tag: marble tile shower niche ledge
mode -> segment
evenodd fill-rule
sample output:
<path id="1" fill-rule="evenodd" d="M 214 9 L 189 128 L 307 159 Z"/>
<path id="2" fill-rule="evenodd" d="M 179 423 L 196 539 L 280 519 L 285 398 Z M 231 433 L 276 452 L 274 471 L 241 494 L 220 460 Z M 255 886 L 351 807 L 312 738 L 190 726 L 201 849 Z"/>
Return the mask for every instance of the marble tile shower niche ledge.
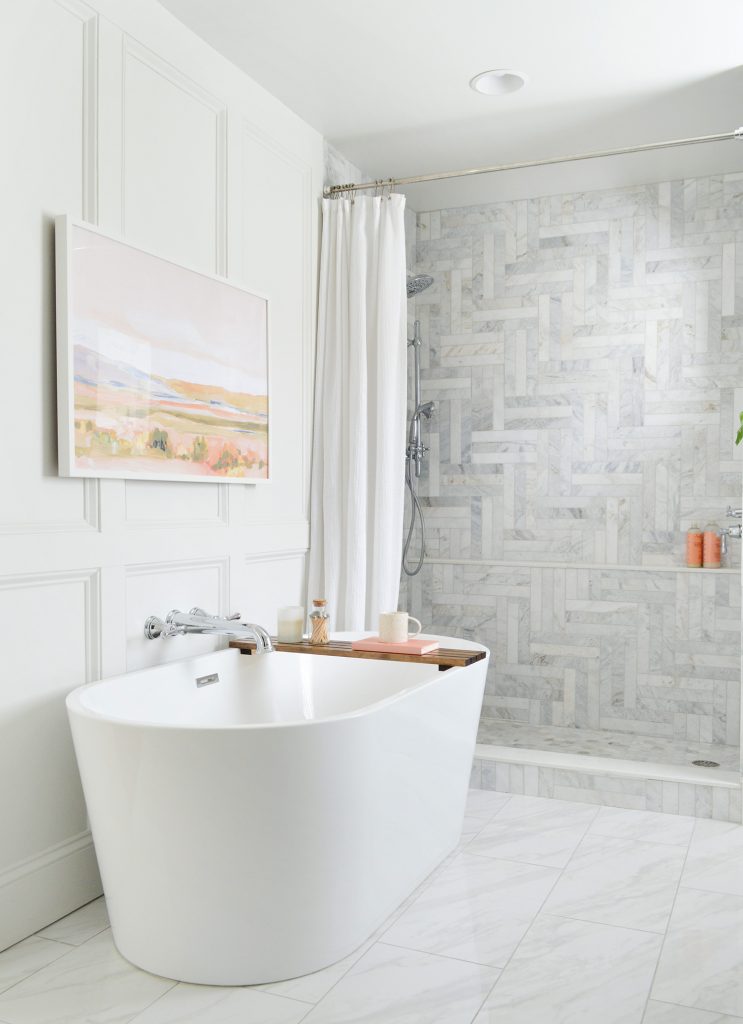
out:
<path id="1" fill-rule="evenodd" d="M 531 559 L 474 559 L 433 557 L 426 555 L 426 565 L 446 565 L 471 566 L 476 568 L 489 567 L 551 569 L 568 569 L 663 573 L 673 573 L 692 574 L 700 576 L 719 575 L 731 575 L 740 576 L 741 570 L 739 566 L 715 568 L 692 568 L 685 565 L 651 564 L 625 564 L 602 562 L 579 561 L 567 553 L 563 560 L 540 561 Z"/>

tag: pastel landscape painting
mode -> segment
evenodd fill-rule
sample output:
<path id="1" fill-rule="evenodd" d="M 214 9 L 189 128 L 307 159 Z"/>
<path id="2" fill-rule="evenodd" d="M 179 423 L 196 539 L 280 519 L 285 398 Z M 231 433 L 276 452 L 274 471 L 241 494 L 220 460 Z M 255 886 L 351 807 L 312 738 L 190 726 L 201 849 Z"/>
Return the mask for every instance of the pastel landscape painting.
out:
<path id="1" fill-rule="evenodd" d="M 195 272 L 74 224 L 71 228 L 69 277 L 69 343 L 72 347 L 72 391 L 74 430 L 74 472 L 84 475 L 174 479 L 252 481 L 268 478 L 268 433 L 267 300 L 218 279 Z"/>

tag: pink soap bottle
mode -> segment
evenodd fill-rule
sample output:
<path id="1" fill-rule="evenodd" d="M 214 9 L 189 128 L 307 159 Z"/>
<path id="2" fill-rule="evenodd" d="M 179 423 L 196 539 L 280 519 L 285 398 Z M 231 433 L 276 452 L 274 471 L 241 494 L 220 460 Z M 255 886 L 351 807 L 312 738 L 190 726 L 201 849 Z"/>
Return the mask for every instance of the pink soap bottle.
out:
<path id="1" fill-rule="evenodd" d="M 686 540 L 686 563 L 687 567 L 694 568 L 702 567 L 703 555 L 703 534 L 699 527 L 694 523 L 687 533 Z"/>
<path id="2" fill-rule="evenodd" d="M 703 537 L 703 568 L 720 568 L 721 564 L 721 537 L 717 523 L 710 523 L 705 526 Z"/>

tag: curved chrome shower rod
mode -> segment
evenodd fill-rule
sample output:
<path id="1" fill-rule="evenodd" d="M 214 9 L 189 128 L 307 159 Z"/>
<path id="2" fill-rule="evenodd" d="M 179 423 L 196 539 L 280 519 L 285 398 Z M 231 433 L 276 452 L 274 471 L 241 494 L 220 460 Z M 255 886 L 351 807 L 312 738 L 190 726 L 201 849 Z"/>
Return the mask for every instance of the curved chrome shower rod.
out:
<path id="1" fill-rule="evenodd" d="M 730 132 L 644 144 L 634 146 L 549 158 L 454 171 L 440 172 L 424 175 L 373 180 L 369 182 L 332 185 L 324 187 L 323 194 L 326 198 L 343 193 L 408 185 L 418 183 L 543 166 L 568 162 L 623 155 L 711 142 L 734 140 L 743 140 L 743 125 Z"/>

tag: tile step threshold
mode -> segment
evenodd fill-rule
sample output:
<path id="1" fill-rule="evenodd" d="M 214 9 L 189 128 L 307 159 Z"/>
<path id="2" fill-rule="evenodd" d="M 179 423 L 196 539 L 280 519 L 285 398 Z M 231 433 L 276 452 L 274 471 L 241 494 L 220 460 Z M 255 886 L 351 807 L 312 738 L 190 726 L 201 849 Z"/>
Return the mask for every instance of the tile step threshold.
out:
<path id="1" fill-rule="evenodd" d="M 503 763 L 562 769 L 596 775 L 702 785 L 726 789 L 741 790 L 741 773 L 724 769 L 647 762 L 595 756 L 566 752 L 510 747 L 478 743 L 475 747 L 474 757 L 479 760 Z"/>

